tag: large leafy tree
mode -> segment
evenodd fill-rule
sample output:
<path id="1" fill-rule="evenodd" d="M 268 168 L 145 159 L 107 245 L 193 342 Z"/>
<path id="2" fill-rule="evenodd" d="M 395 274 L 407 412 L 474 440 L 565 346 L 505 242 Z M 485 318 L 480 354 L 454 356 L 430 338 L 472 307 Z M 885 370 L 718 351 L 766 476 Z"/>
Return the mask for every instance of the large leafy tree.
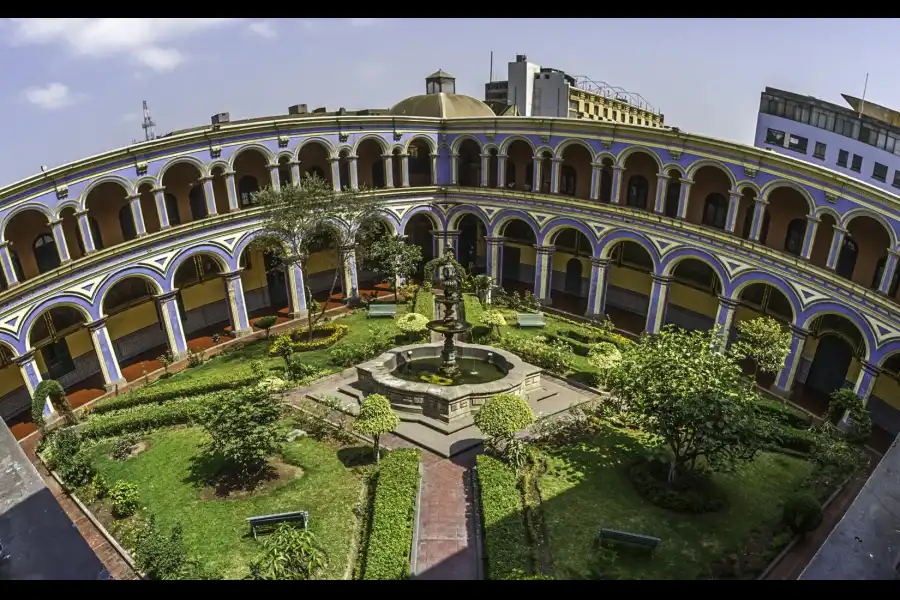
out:
<path id="1" fill-rule="evenodd" d="M 694 470 L 701 458 L 711 470 L 725 470 L 742 461 L 752 460 L 759 447 L 762 423 L 758 421 L 753 410 L 755 397 L 747 386 L 735 356 L 717 351 L 718 332 L 685 331 L 669 326 L 656 335 L 642 337 L 639 343 L 626 349 L 618 366 L 609 375 L 608 384 L 614 396 L 631 415 L 642 429 L 660 437 L 671 451 L 668 481 L 674 484 L 684 475 Z"/>
<path id="2" fill-rule="evenodd" d="M 731 351 L 739 360 L 746 358 L 753 360 L 754 370 L 750 385 L 755 385 L 757 374 L 761 371 L 765 373 L 776 373 L 783 366 L 790 349 L 791 335 L 777 320 L 768 316 L 764 316 L 748 320 L 744 320 L 738 323 L 738 338 L 732 347 Z"/>
<path id="3" fill-rule="evenodd" d="M 340 262 L 335 272 L 329 293 L 329 299 L 333 293 L 346 258 L 346 254 L 353 245 L 360 229 L 381 206 L 381 200 L 362 189 L 334 190 L 332 184 L 315 174 L 306 174 L 297 185 L 284 185 L 278 190 L 268 187 L 258 193 L 255 198 L 263 210 L 262 232 L 253 245 L 273 253 L 287 263 L 298 262 L 302 271 L 308 307 L 308 327 L 311 341 L 314 324 L 324 314 L 325 304 L 317 315 L 312 308 L 312 298 L 308 285 L 308 259 L 313 249 L 324 241 L 331 240 L 338 245 Z"/>
<path id="4" fill-rule="evenodd" d="M 374 239 L 367 249 L 365 257 L 367 266 L 384 282 L 389 284 L 394 294 L 395 304 L 399 302 L 397 283 L 401 278 L 406 279 L 414 275 L 422 258 L 422 252 L 420 247 L 406 241 L 405 236 L 397 235 L 386 235 Z"/>

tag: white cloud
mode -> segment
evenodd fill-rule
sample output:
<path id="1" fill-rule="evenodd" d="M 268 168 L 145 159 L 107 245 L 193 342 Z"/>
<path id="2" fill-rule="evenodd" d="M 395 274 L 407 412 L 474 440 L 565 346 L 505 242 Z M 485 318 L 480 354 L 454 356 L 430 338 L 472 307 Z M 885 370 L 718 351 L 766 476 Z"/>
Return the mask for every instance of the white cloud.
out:
<path id="1" fill-rule="evenodd" d="M 125 55 L 143 66 L 158 72 L 171 71 L 184 62 L 185 57 L 173 44 L 178 40 L 190 37 L 200 32 L 232 23 L 239 19 L 219 18 L 206 19 L 188 18 L 34 18 L 30 19 L 10 19 L 8 23 L 12 30 L 8 38 L 12 45 L 35 45 L 60 44 L 76 55 L 96 58 Z"/>
<path id="2" fill-rule="evenodd" d="M 24 97 L 30 103 L 47 110 L 54 110 L 62 108 L 74 102 L 75 98 L 66 85 L 58 82 L 54 82 L 44 86 L 30 87 L 24 90 Z"/>
<path id="3" fill-rule="evenodd" d="M 250 24 L 249 28 L 251 32 L 261 37 L 268 39 L 272 39 L 277 37 L 278 33 L 271 22 L 265 21 L 258 21 Z"/>

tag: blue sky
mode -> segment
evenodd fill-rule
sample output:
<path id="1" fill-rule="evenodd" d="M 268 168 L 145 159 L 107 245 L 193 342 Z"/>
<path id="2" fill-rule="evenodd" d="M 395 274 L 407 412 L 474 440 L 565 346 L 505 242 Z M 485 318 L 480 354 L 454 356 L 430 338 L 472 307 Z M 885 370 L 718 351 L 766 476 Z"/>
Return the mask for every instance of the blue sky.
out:
<path id="1" fill-rule="evenodd" d="M 494 79 L 505 79 L 507 63 L 523 52 L 534 62 L 637 91 L 666 115 L 666 123 L 684 130 L 752 144 L 760 91 L 768 85 L 841 103 L 840 92 L 861 96 L 867 70 L 870 74 L 867 100 L 897 107 L 896 57 L 900 52 L 895 20 L 809 19 L 657 19 L 635 20 L 591 19 L 358 19 L 7 19 L 0 22 L 0 187 L 39 172 L 41 165 L 55 166 L 143 139 L 140 123 L 141 101 L 148 100 L 159 133 L 208 123 L 211 114 L 228 111 L 234 119 L 286 113 L 289 104 L 348 108 L 389 107 L 404 97 L 424 92 L 424 76 L 441 67 L 457 77 L 457 91 L 481 98 L 489 73 L 490 51 L 494 51 Z"/>

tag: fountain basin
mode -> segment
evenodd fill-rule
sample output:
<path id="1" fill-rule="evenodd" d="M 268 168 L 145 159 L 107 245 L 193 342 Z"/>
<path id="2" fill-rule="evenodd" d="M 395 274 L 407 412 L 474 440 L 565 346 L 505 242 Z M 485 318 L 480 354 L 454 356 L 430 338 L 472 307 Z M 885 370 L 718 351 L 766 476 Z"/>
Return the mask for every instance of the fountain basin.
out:
<path id="1" fill-rule="evenodd" d="M 396 410 L 420 414 L 448 424 L 470 416 L 476 412 L 488 397 L 501 393 L 512 393 L 525 398 L 527 393 L 539 387 L 542 369 L 523 361 L 513 354 L 493 347 L 472 344 L 456 343 L 458 365 L 465 372 L 468 368 L 467 361 L 488 362 L 490 353 L 490 361 L 500 373 L 499 378 L 493 381 L 449 386 L 402 379 L 394 373 L 409 363 L 429 359 L 430 363 L 438 364 L 444 347 L 442 343 L 410 345 L 393 349 L 357 366 L 357 387 L 367 394 L 378 393 L 385 395 Z"/>

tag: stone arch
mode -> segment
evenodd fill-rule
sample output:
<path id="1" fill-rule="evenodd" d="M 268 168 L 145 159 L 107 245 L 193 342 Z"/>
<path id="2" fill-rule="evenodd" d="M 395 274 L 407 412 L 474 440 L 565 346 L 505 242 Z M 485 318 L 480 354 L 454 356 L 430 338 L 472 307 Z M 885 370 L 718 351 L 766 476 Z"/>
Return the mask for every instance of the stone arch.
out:
<path id="1" fill-rule="evenodd" d="M 448 230 L 454 230 L 458 229 L 459 222 L 467 215 L 471 215 L 481 221 L 485 228 L 485 231 L 490 231 L 490 219 L 484 211 L 476 205 L 457 205 L 448 212 L 447 216 Z"/>
<path id="2" fill-rule="evenodd" d="M 157 175 L 157 178 L 155 184 L 156 187 L 162 187 L 165 174 L 171 168 L 178 164 L 185 163 L 189 164 L 198 169 L 200 178 L 208 175 L 206 163 L 192 156 L 178 156 L 165 163 Z"/>
<path id="3" fill-rule="evenodd" d="M 830 300 L 813 303 L 802 312 L 798 321 L 802 328 L 807 329 L 815 318 L 831 314 L 844 318 L 854 324 L 860 333 L 865 347 L 865 354 L 862 358 L 868 360 L 877 346 L 875 335 L 868 323 L 857 311 L 850 307 Z"/>
<path id="4" fill-rule="evenodd" d="M 685 170 L 680 164 L 672 162 L 662 165 L 662 172 L 668 175 L 672 171 L 676 171 L 680 179 L 684 179 L 686 177 Z M 599 162 L 599 156 L 598 159 Z"/>
<path id="5" fill-rule="evenodd" d="M 411 137 L 402 145 L 395 145 L 391 150 L 392 154 L 397 148 L 402 152 L 400 153 L 408 154 L 413 143 L 419 140 L 423 140 L 428 147 L 431 154 L 437 154 L 438 150 L 435 140 L 429 136 L 419 134 L 421 135 L 415 135 Z"/>
<path id="6" fill-rule="evenodd" d="M 117 271 L 103 282 L 97 292 L 94 307 L 98 315 L 102 317 L 105 313 L 104 308 L 103 309 L 107 294 L 115 285 L 128 278 L 138 278 L 150 283 L 155 290 L 155 294 L 161 294 L 169 290 L 165 289 L 166 281 L 162 274 L 152 269 L 145 267 L 134 267 L 121 271 Z"/>
<path id="7" fill-rule="evenodd" d="M 47 218 L 48 223 L 54 219 L 54 215 L 48 206 L 39 203 L 30 202 L 18 205 L 8 212 L 3 219 L 0 229 L 2 240 L 7 242 L 6 230 L 8 225 L 15 216 L 24 212 L 31 211 L 35 211 L 43 215 Z"/>
<path id="8" fill-rule="evenodd" d="M 721 283 L 723 291 L 729 288 L 730 278 L 727 271 L 721 261 L 712 254 L 699 248 L 683 247 L 670 251 L 662 257 L 660 266 L 662 275 L 672 275 L 679 264 L 685 260 L 689 259 L 693 259 L 703 263 L 710 267 L 717 275 Z"/>
<path id="9" fill-rule="evenodd" d="M 640 145 L 631 145 L 622 150 L 616 159 L 615 165 L 625 167 L 625 162 L 632 154 L 640 153 L 648 155 L 656 164 L 659 171 L 657 172 L 662 172 L 663 162 L 657 153 L 648 147 Z"/>
<path id="10" fill-rule="evenodd" d="M 5 347 L 13 358 L 20 357 L 21 353 L 17 347 L 15 340 L 10 336 L 4 332 L 0 332 L 0 347 Z"/>
<path id="11" fill-rule="evenodd" d="M 503 227 L 511 220 L 518 219 L 526 223 L 531 227 L 534 234 L 535 240 L 538 240 L 541 228 L 531 215 L 524 211 L 516 209 L 506 209 L 495 215 L 491 220 L 491 226 L 488 230 L 491 237 L 497 237 L 502 236 Z"/>
<path id="12" fill-rule="evenodd" d="M 738 299 L 743 291 L 752 284 L 766 284 L 778 290 L 787 300 L 792 311 L 791 322 L 795 323 L 798 321 L 798 317 L 802 312 L 802 304 L 799 297 L 791 286 L 785 281 L 779 277 L 760 271 L 752 271 L 742 273 L 734 278 L 730 286 L 723 289 L 723 295 L 729 298 Z"/>
<path id="13" fill-rule="evenodd" d="M 227 161 L 220 159 L 214 161 L 208 165 L 209 174 L 213 174 L 215 169 L 222 169 L 222 171 L 226 171 L 231 170 L 231 164 L 236 157 L 237 152 L 231 157 L 232 161 Z"/>
<path id="14" fill-rule="evenodd" d="M 521 141 L 527 144 L 531 148 L 533 156 L 536 150 L 536 147 L 532 141 L 526 136 L 517 134 L 512 134 L 506 136 L 500 144 L 499 149 L 499 154 L 507 154 L 511 144 L 516 141 Z"/>
<path id="15" fill-rule="evenodd" d="M 255 229 L 246 233 L 238 240 L 233 249 L 232 254 L 229 258 L 228 271 L 235 271 L 239 266 L 241 255 L 254 240 L 265 235 L 265 231 L 261 229 Z M 282 245 L 287 251 L 287 245 L 282 243 Z"/>
<path id="16" fill-rule="evenodd" d="M 484 154 L 484 144 L 475 136 L 468 134 L 461 134 L 454 139 L 451 145 L 451 154 L 458 154 L 461 146 L 465 141 L 470 140 L 474 142 L 478 147 L 480 153 Z"/>
<path id="17" fill-rule="evenodd" d="M 412 217 L 418 214 L 422 214 L 431 220 L 434 231 L 444 231 L 445 225 L 445 219 L 430 206 L 425 204 L 412 207 L 405 212 L 402 217 L 399 224 L 399 232 L 405 231 L 407 224 Z"/>
<path id="18" fill-rule="evenodd" d="M 384 208 L 381 208 L 374 211 L 373 218 L 381 220 L 388 225 L 393 235 L 397 235 L 400 231 L 400 221 L 394 213 L 389 210 Z"/>
<path id="19" fill-rule="evenodd" d="M 597 237 L 596 232 L 583 222 L 575 219 L 558 217 L 553 219 L 544 225 L 536 237 L 538 245 L 547 245 L 552 244 L 557 234 L 562 230 L 568 228 L 574 229 L 582 233 L 591 245 L 592 255 L 596 255 L 598 250 Z"/>
<path id="20" fill-rule="evenodd" d="M 496 151 L 499 155 L 499 149 L 498 145 L 494 143 L 489 142 L 484 144 L 482 148 L 482 154 L 489 154 Z"/>
<path id="21" fill-rule="evenodd" d="M 312 143 L 319 144 L 324 150 L 327 157 L 334 158 L 338 156 L 334 145 L 326 138 L 316 136 L 314 137 L 302 138 L 293 151 L 293 160 L 299 160 L 299 153 L 305 146 Z"/>
<path id="22" fill-rule="evenodd" d="M 760 186 L 754 182 L 747 180 L 743 180 L 736 183 L 734 189 L 739 192 L 744 193 L 748 190 L 752 191 L 757 198 L 760 198 L 761 190 Z"/>
<path id="23" fill-rule="evenodd" d="M 819 219 L 826 215 L 831 216 L 834 220 L 836 225 L 841 222 L 841 216 L 838 211 L 833 208 L 829 206 L 818 206 L 813 216 Z"/>
<path id="24" fill-rule="evenodd" d="M 783 187 L 787 187 L 796 191 L 804 198 L 808 205 L 808 210 L 807 214 L 813 214 L 816 207 L 815 201 L 809 191 L 803 186 L 787 179 L 780 178 L 769 182 L 762 187 L 758 197 L 767 200 L 772 192 L 776 189 Z"/>
<path id="25" fill-rule="evenodd" d="M 116 175 L 109 175 L 95 179 L 85 187 L 78 199 L 78 208 L 75 210 L 85 210 L 87 198 L 94 189 L 105 183 L 115 183 L 121 186 L 127 195 L 135 195 L 136 189 L 132 182 L 126 178 Z"/>
<path id="26" fill-rule="evenodd" d="M 135 190 L 140 190 L 141 186 L 148 185 L 152 187 L 150 188 L 155 188 L 157 185 L 157 178 L 152 176 L 143 176 L 136 180 L 134 183 Z"/>
<path id="27" fill-rule="evenodd" d="M 554 149 L 546 145 L 543 145 L 536 148 L 534 152 L 535 152 L 534 157 L 543 157 L 545 153 L 549 153 L 552 158 L 554 155 Z"/>
<path id="28" fill-rule="evenodd" d="M 890 240 L 890 248 L 896 248 L 898 244 L 896 231 L 887 220 L 886 218 L 866 207 L 855 207 L 845 213 L 838 222 L 842 228 L 847 229 L 852 221 L 859 217 L 868 217 L 880 224 L 885 230 Z"/>
<path id="29" fill-rule="evenodd" d="M 711 166 L 723 172 L 728 179 L 731 185 L 731 189 L 734 189 L 736 180 L 732 170 L 719 160 L 711 159 L 700 159 L 691 163 L 687 168 L 685 172 L 685 177 L 691 180 L 695 180 L 695 175 L 702 167 Z"/>
<path id="30" fill-rule="evenodd" d="M 208 255 L 217 263 L 223 272 L 227 272 L 235 269 L 237 264 L 238 259 L 233 259 L 231 255 L 220 246 L 208 243 L 203 243 L 183 250 L 172 258 L 167 269 L 165 277 L 165 291 L 170 291 L 174 289 L 174 281 L 176 273 L 186 260 L 194 256 L 201 255 Z"/>
<path id="31" fill-rule="evenodd" d="M 22 341 L 23 347 L 26 352 L 32 349 L 30 337 L 33 326 L 39 317 L 46 312 L 53 309 L 66 307 L 74 309 L 81 314 L 86 323 L 92 322 L 100 317 L 99 311 L 89 304 L 83 298 L 70 294 L 63 294 L 46 300 L 31 308 L 23 320 L 21 332 L 23 336 Z"/>
<path id="32" fill-rule="evenodd" d="M 351 149 L 353 155 L 358 155 L 358 150 L 362 143 L 368 140 L 374 141 L 379 147 L 381 151 L 381 154 L 387 154 L 389 150 L 389 143 L 379 134 L 369 133 L 363 135 L 356 139 Z"/>
<path id="33" fill-rule="evenodd" d="M 255 151 L 261 154 L 266 164 L 271 164 L 275 162 L 275 157 L 272 151 L 264 145 L 256 143 L 249 143 L 239 147 L 229 156 L 228 165 L 229 170 L 233 170 L 235 162 L 238 156 L 247 151 Z"/>
<path id="34" fill-rule="evenodd" d="M 878 367 L 883 368 L 886 362 L 895 355 L 900 352 L 900 339 L 895 339 L 880 346 L 874 353 L 870 361 Z"/>
<path id="35" fill-rule="evenodd" d="M 655 245 L 651 242 L 649 238 L 643 234 L 638 232 L 625 229 L 618 229 L 605 234 L 598 239 L 597 244 L 597 256 L 600 258 L 609 258 L 616 245 L 620 242 L 628 241 L 633 242 L 642 247 L 649 255 L 653 263 L 653 272 L 659 272 L 660 268 L 660 257 Z"/>
<path id="36" fill-rule="evenodd" d="M 77 212 L 80 207 L 79 198 L 74 199 L 68 199 L 64 201 L 57 205 L 54 215 L 54 219 L 58 220 L 62 219 L 62 212 L 68 209 L 71 209 Z"/>
<path id="37" fill-rule="evenodd" d="M 562 159 L 564 151 L 571 146 L 581 146 L 586 150 L 587 150 L 593 162 L 596 158 L 597 151 L 585 140 L 581 138 L 566 138 L 557 145 L 556 148 L 551 151 L 553 158 Z"/>
<path id="38" fill-rule="evenodd" d="M 602 164 L 606 161 L 610 161 L 609 164 L 611 166 L 616 164 L 616 155 L 608 151 L 605 150 L 598 153 L 595 158 L 595 162 Z"/>

